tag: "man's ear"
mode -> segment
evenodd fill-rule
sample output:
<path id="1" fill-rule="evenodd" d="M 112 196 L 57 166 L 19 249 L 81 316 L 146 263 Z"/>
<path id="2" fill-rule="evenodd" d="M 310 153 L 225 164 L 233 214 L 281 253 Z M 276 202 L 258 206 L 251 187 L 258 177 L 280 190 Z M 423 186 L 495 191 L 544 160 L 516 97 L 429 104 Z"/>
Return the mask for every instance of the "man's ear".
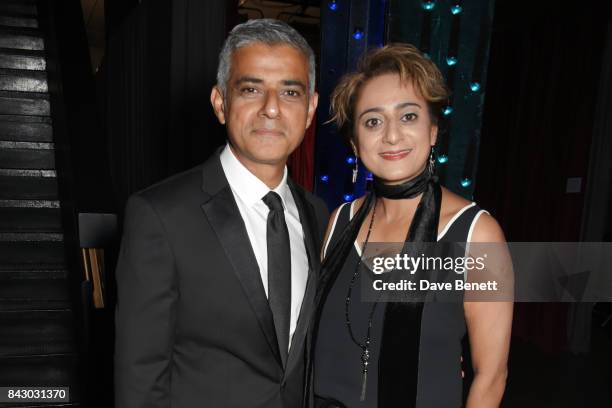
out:
<path id="1" fill-rule="evenodd" d="M 220 123 L 224 125 L 226 123 L 225 108 L 225 102 L 223 93 L 219 87 L 216 84 L 212 89 L 210 97 L 211 104 L 213 108 L 215 114 Z"/>
<path id="2" fill-rule="evenodd" d="M 319 96 L 317 92 L 315 92 L 309 97 L 306 127 L 307 128 L 310 126 L 318 105 L 318 100 Z"/>

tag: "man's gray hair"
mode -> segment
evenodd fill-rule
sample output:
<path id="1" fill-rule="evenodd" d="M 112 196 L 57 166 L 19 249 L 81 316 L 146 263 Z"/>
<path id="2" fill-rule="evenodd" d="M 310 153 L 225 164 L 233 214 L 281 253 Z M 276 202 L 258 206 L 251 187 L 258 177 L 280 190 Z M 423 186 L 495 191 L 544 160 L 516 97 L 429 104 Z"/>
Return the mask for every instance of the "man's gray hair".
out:
<path id="1" fill-rule="evenodd" d="M 315 89 L 315 59 L 313 51 L 305 39 L 293 28 L 284 22 L 273 19 L 253 19 L 234 27 L 225 41 L 219 56 L 219 63 L 217 73 L 217 85 L 225 96 L 230 73 L 232 54 L 239 48 L 255 43 L 262 43 L 268 45 L 278 45 L 285 44 L 291 46 L 300 51 L 306 56 L 309 64 L 309 88 L 310 94 L 313 94 Z"/>

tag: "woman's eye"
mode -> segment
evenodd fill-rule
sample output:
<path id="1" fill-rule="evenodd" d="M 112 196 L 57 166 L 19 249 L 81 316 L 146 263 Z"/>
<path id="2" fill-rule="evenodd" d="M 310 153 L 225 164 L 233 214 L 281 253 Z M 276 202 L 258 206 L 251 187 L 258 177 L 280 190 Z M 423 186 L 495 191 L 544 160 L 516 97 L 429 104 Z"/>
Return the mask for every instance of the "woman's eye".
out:
<path id="1" fill-rule="evenodd" d="M 407 122 L 413 121 L 417 119 L 417 114 L 413 113 L 406 113 L 408 114 L 403 115 L 401 119 L 402 121 Z"/>
<path id="2" fill-rule="evenodd" d="M 373 128 L 378 126 L 383 122 L 379 119 L 375 118 L 370 118 L 365 121 L 365 126 L 368 128 Z"/>

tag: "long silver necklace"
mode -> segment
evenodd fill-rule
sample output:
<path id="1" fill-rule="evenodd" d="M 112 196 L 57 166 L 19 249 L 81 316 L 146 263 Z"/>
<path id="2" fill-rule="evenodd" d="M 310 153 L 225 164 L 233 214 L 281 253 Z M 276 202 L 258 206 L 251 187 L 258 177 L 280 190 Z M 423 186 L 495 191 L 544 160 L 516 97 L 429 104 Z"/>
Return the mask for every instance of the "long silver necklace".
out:
<path id="1" fill-rule="evenodd" d="M 374 302 L 369 315 L 367 329 L 365 338 L 361 343 L 357 340 L 353 332 L 350 317 L 350 309 L 352 293 L 353 288 L 357 279 L 360 274 L 360 269 L 374 223 L 377 205 L 377 201 L 376 200 L 374 207 L 362 251 L 348 288 L 345 305 L 345 311 L 346 325 L 351 339 L 362 351 L 361 355 L 362 379 L 360 401 L 364 401 L 366 394 L 368 369 L 370 356 L 371 334 L 373 316 L 378 305 L 378 301 Z"/>

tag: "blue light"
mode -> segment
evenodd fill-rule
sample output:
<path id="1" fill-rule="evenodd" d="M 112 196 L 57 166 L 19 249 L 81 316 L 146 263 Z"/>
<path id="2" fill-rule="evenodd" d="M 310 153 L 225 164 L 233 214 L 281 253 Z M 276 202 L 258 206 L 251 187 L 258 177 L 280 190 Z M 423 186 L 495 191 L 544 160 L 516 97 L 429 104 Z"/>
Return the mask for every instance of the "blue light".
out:
<path id="1" fill-rule="evenodd" d="M 366 176 L 366 181 L 373 181 L 374 178 L 372 173 L 370 172 L 368 172 Z"/>
<path id="2" fill-rule="evenodd" d="M 457 58 L 452 56 L 448 56 L 446 60 L 448 66 L 453 66 L 457 64 Z"/>
<path id="3" fill-rule="evenodd" d="M 329 178 L 329 176 L 327 175 L 321 175 L 320 178 L 321 181 L 324 182 L 328 182 Z"/>
<path id="4" fill-rule="evenodd" d="M 449 159 L 447 155 L 446 154 L 442 154 L 438 156 L 437 159 L 440 164 L 444 164 L 448 162 Z"/>
<path id="5" fill-rule="evenodd" d="M 442 112 L 444 116 L 448 116 L 449 115 L 453 112 L 453 108 L 449 106 L 446 106 L 443 110 L 443 112 Z"/>
<path id="6" fill-rule="evenodd" d="M 469 187 L 472 183 L 472 182 L 469 178 L 465 178 L 461 180 L 461 185 L 464 189 L 465 188 Z"/>
<path id="7" fill-rule="evenodd" d="M 345 194 L 343 197 L 344 201 L 347 202 L 352 201 L 353 199 L 353 195 L 351 194 Z"/>
<path id="8" fill-rule="evenodd" d="M 451 12 L 453 15 L 457 15 L 458 14 L 462 11 L 462 7 L 460 5 L 456 4 L 451 7 Z"/>
<path id="9" fill-rule="evenodd" d="M 348 156 L 346 159 L 346 163 L 349 164 L 354 164 L 355 162 L 355 158 L 351 156 Z"/>
<path id="10" fill-rule="evenodd" d="M 435 2 L 433 1 L 424 1 L 422 4 L 423 9 L 429 11 L 433 10 L 433 9 L 435 6 Z"/>
<path id="11" fill-rule="evenodd" d="M 470 83 L 470 89 L 474 92 L 476 92 L 480 90 L 480 84 L 477 82 L 474 82 Z"/>
<path id="12" fill-rule="evenodd" d="M 354 33 L 353 34 L 353 38 L 356 40 L 360 40 L 362 39 L 364 35 L 363 31 L 359 29 L 355 29 Z"/>
<path id="13" fill-rule="evenodd" d="M 334 0 L 333 0 L 329 2 L 328 6 L 330 10 L 335 11 L 337 10 L 338 6 L 336 1 Z"/>

